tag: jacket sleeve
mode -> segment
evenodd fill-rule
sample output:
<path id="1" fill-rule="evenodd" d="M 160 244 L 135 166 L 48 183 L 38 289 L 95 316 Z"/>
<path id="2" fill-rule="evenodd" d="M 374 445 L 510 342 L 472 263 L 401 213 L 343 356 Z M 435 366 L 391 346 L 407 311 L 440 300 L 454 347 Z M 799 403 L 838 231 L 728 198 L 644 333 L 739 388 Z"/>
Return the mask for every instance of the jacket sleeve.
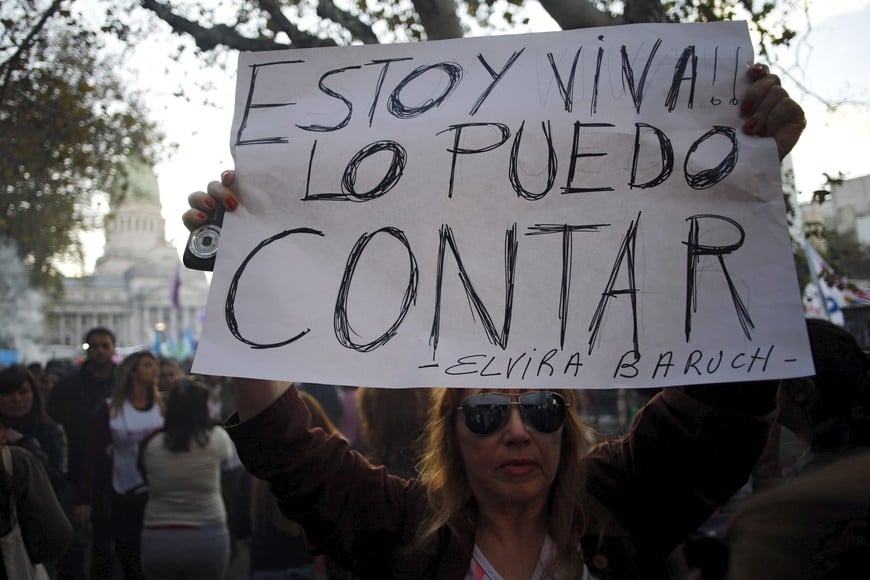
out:
<path id="1" fill-rule="evenodd" d="M 635 543 L 665 554 L 682 541 L 747 482 L 768 438 L 776 397 L 777 381 L 757 381 L 736 384 L 665 388 L 644 406 L 626 436 L 599 445 L 586 458 L 589 491 L 605 508 L 617 526 L 634 537 Z"/>
<path id="2" fill-rule="evenodd" d="M 295 388 L 290 388 L 283 396 L 259 414 L 241 424 L 235 415 L 227 422 L 227 430 L 235 443 L 240 459 L 251 474 L 269 482 L 283 515 L 303 526 L 308 541 L 347 568 L 370 577 L 391 577 L 391 568 L 399 550 L 415 533 L 419 515 L 409 516 L 409 506 L 417 510 L 421 503 L 409 501 L 409 496 L 416 487 L 414 482 L 389 475 L 385 469 L 372 466 L 339 435 L 328 436 L 319 428 L 310 429 L 310 414 Z"/>
<path id="3" fill-rule="evenodd" d="M 56 559 L 64 553 L 72 538 L 72 528 L 60 504 L 42 465 L 33 455 L 22 449 L 11 448 L 13 464 L 13 486 L 19 523 L 31 560 L 35 562 L 44 562 Z"/>
<path id="4" fill-rule="evenodd" d="M 103 404 L 94 415 L 92 429 L 83 459 L 79 495 L 77 501 L 78 505 L 91 505 L 94 499 L 94 495 L 97 491 L 96 487 L 105 481 L 107 476 L 111 485 L 111 474 L 104 473 L 107 469 L 111 472 L 111 465 L 108 455 L 108 448 L 111 442 L 111 433 L 109 425 L 110 420 L 108 404 Z"/>

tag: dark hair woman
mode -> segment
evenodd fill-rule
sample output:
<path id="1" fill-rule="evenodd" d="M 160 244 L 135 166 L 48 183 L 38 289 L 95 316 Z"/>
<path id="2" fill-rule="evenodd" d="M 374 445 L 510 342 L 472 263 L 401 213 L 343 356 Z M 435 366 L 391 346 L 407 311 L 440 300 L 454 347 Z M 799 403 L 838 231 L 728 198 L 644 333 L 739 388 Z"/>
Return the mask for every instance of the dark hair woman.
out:
<path id="1" fill-rule="evenodd" d="M 67 450 L 66 440 L 62 429 L 49 418 L 45 410 L 41 391 L 33 374 L 25 366 L 16 364 L 8 367 L 0 371 L 0 438 L 7 443 L 25 448 L 40 460 L 56 492 L 60 490 L 64 480 L 66 470 Z"/>
<path id="2" fill-rule="evenodd" d="M 182 380 L 170 393 L 163 429 L 143 443 L 140 464 L 148 482 L 150 496 L 146 505 L 141 543 L 143 570 L 146 578 L 184 578 L 192 580 L 222 578 L 229 562 L 230 544 L 226 511 L 221 492 L 221 469 L 235 457 L 234 446 L 222 427 L 213 424 L 208 407 L 209 391 L 205 382 Z"/>

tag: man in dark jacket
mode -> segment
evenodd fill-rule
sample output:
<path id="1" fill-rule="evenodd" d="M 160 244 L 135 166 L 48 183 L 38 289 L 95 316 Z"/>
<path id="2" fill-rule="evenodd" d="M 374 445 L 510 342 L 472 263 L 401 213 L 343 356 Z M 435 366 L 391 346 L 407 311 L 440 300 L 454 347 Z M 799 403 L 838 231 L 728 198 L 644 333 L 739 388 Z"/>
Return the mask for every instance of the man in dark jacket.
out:
<path id="1" fill-rule="evenodd" d="M 58 565 L 58 579 L 77 579 L 86 577 L 84 569 L 84 551 L 89 542 L 86 528 L 77 522 L 72 511 L 78 497 L 83 461 L 89 442 L 95 413 L 111 394 L 114 387 L 115 358 L 116 336 L 106 327 L 94 327 L 85 334 L 86 360 L 77 371 L 61 380 L 52 391 L 47 403 L 48 414 L 65 429 L 68 442 L 68 472 L 62 502 L 69 518 L 76 526 L 76 535 L 73 543 Z M 100 518 L 98 513 L 94 518 L 92 568 L 110 569 L 109 564 L 108 538 L 101 539 Z"/>

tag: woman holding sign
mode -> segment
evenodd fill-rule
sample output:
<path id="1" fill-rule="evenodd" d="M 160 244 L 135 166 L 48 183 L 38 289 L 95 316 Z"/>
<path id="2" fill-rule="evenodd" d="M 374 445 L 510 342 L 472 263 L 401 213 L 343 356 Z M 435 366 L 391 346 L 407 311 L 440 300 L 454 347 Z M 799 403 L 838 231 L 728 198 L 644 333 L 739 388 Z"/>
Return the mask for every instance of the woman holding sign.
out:
<path id="1" fill-rule="evenodd" d="M 373 467 L 343 439 L 309 427 L 310 415 L 292 383 L 237 378 L 238 415 L 229 420 L 228 429 L 249 472 L 270 482 L 284 515 L 302 525 L 310 542 L 364 578 L 526 579 L 553 578 L 668 578 L 665 561 L 671 550 L 744 484 L 767 439 L 769 414 L 775 407 L 776 381 L 666 388 L 644 407 L 627 436 L 592 447 L 588 428 L 579 418 L 573 391 L 435 389 L 419 479 L 404 480 Z M 742 108 L 746 134 L 775 138 L 781 159 L 792 149 L 805 125 L 804 113 L 762 64 L 749 70 L 752 83 Z M 233 172 L 227 172 L 205 192 L 192 193 L 184 221 L 190 230 L 202 224 L 218 203 L 232 211 L 240 203 Z"/>

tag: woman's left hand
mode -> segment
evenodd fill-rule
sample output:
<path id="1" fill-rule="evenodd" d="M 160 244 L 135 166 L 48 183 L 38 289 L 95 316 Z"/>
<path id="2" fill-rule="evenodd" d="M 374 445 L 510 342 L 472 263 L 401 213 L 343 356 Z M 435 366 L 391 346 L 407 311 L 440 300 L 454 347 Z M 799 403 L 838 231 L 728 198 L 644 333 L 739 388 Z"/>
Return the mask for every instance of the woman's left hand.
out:
<path id="1" fill-rule="evenodd" d="M 14 429 L 9 427 L 0 428 L 0 442 L 7 444 L 18 444 L 23 437 L 21 433 Z"/>
<path id="2" fill-rule="evenodd" d="M 782 87 L 778 76 L 770 73 L 768 67 L 763 64 L 756 64 L 749 68 L 748 74 L 752 82 L 741 104 L 740 112 L 746 119 L 743 125 L 743 130 L 746 134 L 764 137 L 775 137 L 780 161 L 791 151 L 806 126 L 806 120 L 803 109 L 797 102 L 790 98 L 786 90 Z"/>

